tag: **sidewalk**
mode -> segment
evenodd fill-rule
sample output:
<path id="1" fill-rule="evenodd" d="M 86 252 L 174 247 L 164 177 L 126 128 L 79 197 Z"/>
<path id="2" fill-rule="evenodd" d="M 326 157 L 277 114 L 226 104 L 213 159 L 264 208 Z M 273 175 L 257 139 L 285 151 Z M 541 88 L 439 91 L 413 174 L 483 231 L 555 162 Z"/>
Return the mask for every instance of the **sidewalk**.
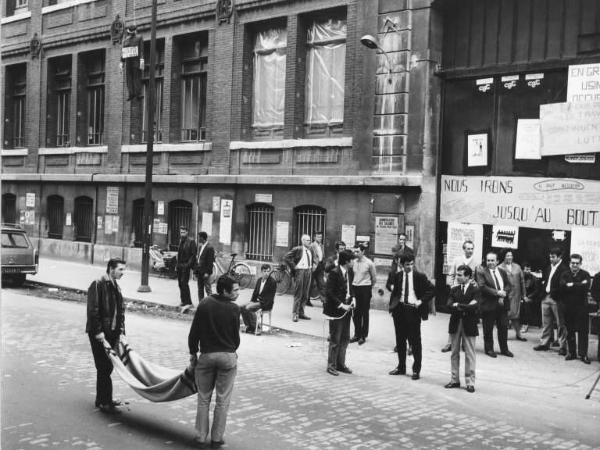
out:
<path id="1" fill-rule="evenodd" d="M 82 290 L 86 291 L 92 281 L 103 273 L 105 269 L 100 266 L 40 257 L 38 274 L 34 276 L 27 276 L 30 280 L 59 287 Z M 158 304 L 177 309 L 180 303 L 178 284 L 176 279 L 165 278 L 151 275 L 148 282 L 152 292 L 144 293 L 136 292 L 141 283 L 141 272 L 128 269 L 123 277 L 119 282 L 124 298 L 150 304 Z M 272 325 L 283 330 L 319 337 L 325 336 L 328 332 L 328 324 L 324 318 L 320 302 L 316 302 L 314 307 L 307 307 L 305 311 L 312 320 L 302 320 L 295 322 L 291 321 L 293 295 L 276 295 L 274 307 L 272 313 Z M 390 349 L 394 347 L 394 332 L 392 320 L 387 312 L 372 309 L 370 313 L 370 333 L 369 342 Z M 447 315 L 432 316 L 430 320 L 441 323 L 432 328 L 442 328 L 444 334 L 447 327 Z M 242 289 L 237 303 L 244 304 L 250 300 L 252 289 Z M 198 305 L 197 288 L 197 282 L 190 280 L 190 289 L 194 306 Z M 439 337 L 443 342 L 446 337 Z"/>

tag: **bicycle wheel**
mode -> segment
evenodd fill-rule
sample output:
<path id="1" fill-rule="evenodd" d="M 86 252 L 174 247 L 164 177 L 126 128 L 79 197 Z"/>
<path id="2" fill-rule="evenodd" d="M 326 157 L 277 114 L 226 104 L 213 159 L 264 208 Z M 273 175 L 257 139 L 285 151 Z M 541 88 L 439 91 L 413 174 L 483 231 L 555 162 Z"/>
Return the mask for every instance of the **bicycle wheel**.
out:
<path id="1" fill-rule="evenodd" d="M 230 274 L 234 280 L 236 280 L 241 288 L 247 288 L 251 286 L 253 277 L 250 268 L 247 264 L 241 262 L 236 264 L 231 268 Z"/>
<path id="2" fill-rule="evenodd" d="M 272 272 L 271 276 L 275 279 L 277 284 L 276 289 L 277 294 L 283 294 L 287 293 L 290 287 L 291 281 L 290 276 L 288 272 L 284 270 L 277 269 Z"/>

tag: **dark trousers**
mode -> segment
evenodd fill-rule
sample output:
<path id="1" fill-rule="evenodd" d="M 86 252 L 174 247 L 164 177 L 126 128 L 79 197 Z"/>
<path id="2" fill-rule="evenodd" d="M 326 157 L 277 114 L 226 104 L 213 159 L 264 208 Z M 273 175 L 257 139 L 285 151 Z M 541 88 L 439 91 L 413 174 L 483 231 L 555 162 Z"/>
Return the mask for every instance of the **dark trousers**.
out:
<path id="1" fill-rule="evenodd" d="M 191 300 L 191 296 L 189 287 L 190 269 L 186 269 L 178 268 L 177 271 L 178 279 L 178 283 L 180 291 L 180 295 L 181 303 L 185 305 L 190 305 L 192 304 Z"/>
<path id="2" fill-rule="evenodd" d="M 392 316 L 394 324 L 397 351 L 398 355 L 398 368 L 402 370 L 406 370 L 406 344 L 407 340 L 412 349 L 414 361 L 413 364 L 413 373 L 419 374 L 421 370 L 422 356 L 421 329 L 420 331 L 421 319 L 420 314 L 416 307 L 406 306 L 399 304 L 392 312 Z"/>
<path id="3" fill-rule="evenodd" d="M 350 337 L 350 312 L 347 312 L 342 318 L 329 320 L 329 326 L 330 338 L 328 356 L 328 367 L 336 369 L 345 367 L 346 352 Z"/>
<path id="4" fill-rule="evenodd" d="M 257 322 L 256 319 L 256 313 L 261 307 L 260 302 L 250 302 L 240 308 L 240 312 L 244 323 L 249 330 L 255 330 Z"/>
<path id="5" fill-rule="evenodd" d="M 354 337 L 367 339 L 369 330 L 369 313 L 372 294 L 372 288 L 369 284 L 368 286 L 353 286 L 356 300 L 356 306 L 353 313 L 354 333 Z"/>
<path id="6" fill-rule="evenodd" d="M 204 274 L 198 274 L 197 282 L 198 286 L 198 298 L 200 302 L 205 296 L 210 296 L 212 293 L 212 288 L 210 280 L 210 275 L 204 279 Z"/>
<path id="7" fill-rule="evenodd" d="M 113 389 L 111 375 L 113 368 L 112 364 L 106 353 L 103 345 L 100 341 L 96 340 L 94 336 L 88 334 L 90 342 L 95 364 L 97 370 L 96 391 L 96 404 L 109 405 L 113 399 L 112 397 Z M 114 348 L 118 339 L 118 334 L 117 336 L 111 337 L 105 336 L 110 345 Z"/>
<path id="8" fill-rule="evenodd" d="M 539 301 L 533 301 L 529 302 L 521 302 L 520 317 L 520 322 L 522 325 L 541 326 L 541 321 L 540 314 L 541 310 Z"/>
<path id="9" fill-rule="evenodd" d="M 139 68 L 140 62 L 139 58 L 128 58 L 125 64 L 126 68 L 126 82 L 128 90 L 128 100 L 129 100 L 135 97 L 141 98 L 142 94 L 142 79 L 141 81 L 142 72 Z"/>
<path id="10" fill-rule="evenodd" d="M 507 312 L 504 308 L 499 306 L 495 310 L 487 311 L 482 311 L 481 314 L 483 324 L 484 342 L 484 352 L 494 351 L 493 332 L 494 325 L 496 325 L 497 331 L 497 336 L 500 352 L 504 352 L 508 351 L 507 340 L 507 333 L 508 323 Z"/>
<path id="11" fill-rule="evenodd" d="M 309 299 L 309 295 L 311 279 L 311 269 L 296 269 L 295 274 L 295 288 L 293 306 L 293 314 L 296 314 L 300 316 L 304 316 L 304 307 Z"/>
<path id="12" fill-rule="evenodd" d="M 585 306 L 577 307 L 565 307 L 565 320 L 567 331 L 567 343 L 568 353 L 571 355 L 577 355 L 580 357 L 587 356 L 588 352 L 589 320 L 588 312 Z"/>

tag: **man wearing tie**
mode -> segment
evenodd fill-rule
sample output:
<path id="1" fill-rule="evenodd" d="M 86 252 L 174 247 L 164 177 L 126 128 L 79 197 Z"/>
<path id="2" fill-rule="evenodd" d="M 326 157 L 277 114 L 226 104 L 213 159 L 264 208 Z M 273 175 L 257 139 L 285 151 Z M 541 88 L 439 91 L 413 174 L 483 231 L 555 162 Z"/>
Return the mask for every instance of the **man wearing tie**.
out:
<path id="1" fill-rule="evenodd" d="M 454 272 L 456 284 L 451 289 L 447 304 L 451 310 L 451 315 L 449 325 L 449 333 L 452 339 L 451 370 L 451 380 L 444 388 L 459 388 L 460 349 L 464 347 L 465 355 L 465 381 L 467 391 L 471 393 L 475 391 L 474 387 L 475 377 L 475 342 L 478 335 L 478 312 L 480 297 L 479 287 L 471 282 L 472 270 L 468 265 L 459 265 Z"/>
<path id="2" fill-rule="evenodd" d="M 346 351 L 350 338 L 350 311 L 355 305 L 352 289 L 353 274 L 352 267 L 356 255 L 351 250 L 344 250 L 338 254 L 338 264 L 328 275 L 326 286 L 326 293 L 323 312 L 329 318 L 329 344 L 327 372 L 334 376 L 338 376 L 340 371 L 351 375 L 352 371 L 345 364 Z"/>
<path id="3" fill-rule="evenodd" d="M 511 287 L 507 274 L 501 269 L 497 268 L 498 256 L 496 252 L 488 252 L 486 256 L 486 268 L 476 271 L 476 280 L 481 292 L 481 303 L 480 307 L 483 325 L 484 339 L 484 348 L 486 355 L 494 358 L 498 357 L 494 350 L 493 335 L 493 330 L 494 324 L 496 325 L 498 342 L 501 354 L 508 357 L 514 357 L 513 353 L 509 351 L 507 344 L 507 337 L 508 319 L 507 312 L 510 306 L 508 297 Z"/>
<path id="4" fill-rule="evenodd" d="M 250 301 L 249 303 L 241 307 L 241 313 L 243 321 L 246 326 L 246 333 L 255 333 L 256 327 L 256 312 L 261 308 L 264 312 L 273 310 L 274 298 L 276 291 L 276 282 L 271 276 L 271 268 L 269 264 L 263 264 L 261 268 L 262 277 L 257 282 Z"/>
<path id="5" fill-rule="evenodd" d="M 194 272 L 197 278 L 198 288 L 198 299 L 201 300 L 206 296 L 210 296 L 212 294 L 211 281 L 211 276 L 213 272 L 213 267 L 215 259 L 215 250 L 208 242 L 208 236 L 206 232 L 202 231 L 198 233 L 198 246 L 199 244 L 198 253 L 197 264 Z"/>
<path id="6" fill-rule="evenodd" d="M 422 357 L 421 330 L 420 331 L 421 320 L 427 320 L 429 304 L 434 294 L 434 287 L 424 274 L 414 270 L 414 255 L 406 252 L 400 259 L 402 270 L 393 274 L 390 281 L 393 286 L 389 308 L 394 323 L 398 361 L 398 366 L 388 374 L 393 375 L 406 375 L 406 343 L 407 339 L 412 349 L 414 359 L 412 380 L 418 380 L 420 376 Z"/>
<path id="7" fill-rule="evenodd" d="M 305 234 L 301 236 L 301 245 L 292 248 L 284 257 L 284 262 L 289 266 L 295 281 L 295 287 L 293 307 L 293 314 L 292 319 L 295 323 L 299 319 L 310 320 L 310 318 L 304 314 L 304 308 L 309 298 L 310 285 L 312 269 L 312 256 L 310 248 L 311 241 L 309 236 Z"/>

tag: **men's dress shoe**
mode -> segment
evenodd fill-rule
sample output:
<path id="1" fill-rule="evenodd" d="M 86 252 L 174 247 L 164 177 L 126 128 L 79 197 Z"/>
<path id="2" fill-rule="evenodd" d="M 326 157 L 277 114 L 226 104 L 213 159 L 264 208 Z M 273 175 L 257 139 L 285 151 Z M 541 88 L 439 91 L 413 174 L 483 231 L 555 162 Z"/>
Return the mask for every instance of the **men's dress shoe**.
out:
<path id="1" fill-rule="evenodd" d="M 460 388 L 460 382 L 450 382 L 444 386 L 445 388 L 449 389 L 456 388 Z"/>
<path id="2" fill-rule="evenodd" d="M 466 387 L 467 392 L 472 393 L 476 392 L 475 391 L 475 390 L 474 386 L 470 385 Z"/>
<path id="3" fill-rule="evenodd" d="M 522 341 L 523 342 L 527 341 L 527 339 L 521 336 L 516 336 L 516 338 L 518 341 Z"/>
<path id="4" fill-rule="evenodd" d="M 566 349 L 560 349 L 558 353 L 561 356 L 566 356 L 567 352 Z"/>
<path id="5" fill-rule="evenodd" d="M 346 366 L 342 366 L 344 367 L 338 367 L 336 371 L 348 374 L 352 374 L 352 370 Z"/>
<path id="6" fill-rule="evenodd" d="M 311 320 L 311 318 L 305 315 L 301 315 L 297 317 L 299 317 L 299 319 L 306 320 Z"/>
<path id="7" fill-rule="evenodd" d="M 337 370 L 332 367 L 328 367 L 326 371 L 330 374 L 334 376 L 338 376 L 339 374 Z"/>
<path id="8" fill-rule="evenodd" d="M 292 320 L 294 321 L 292 322 L 298 322 L 298 316 L 297 314 L 293 314 Z"/>
<path id="9" fill-rule="evenodd" d="M 246 328 L 245 332 L 249 334 L 253 334 L 255 333 L 255 329 L 251 328 L 247 327 L 249 328 Z"/>
<path id="10" fill-rule="evenodd" d="M 405 375 L 406 373 L 406 369 L 403 369 L 398 367 L 393 370 L 389 372 L 389 375 Z"/>
<path id="11" fill-rule="evenodd" d="M 587 356 L 583 356 L 580 359 L 583 363 L 587 364 L 591 364 L 591 363 L 588 357 Z"/>
<path id="12" fill-rule="evenodd" d="M 489 357 L 496 358 L 497 356 L 497 354 L 493 351 L 485 351 L 486 355 L 491 356 Z"/>
<path id="13" fill-rule="evenodd" d="M 555 342 L 552 342 L 551 346 L 554 347 L 559 347 L 560 345 L 558 341 L 553 341 Z"/>
<path id="14" fill-rule="evenodd" d="M 445 353 L 451 351 L 452 347 L 451 348 L 451 344 L 448 344 L 444 346 L 441 350 L 441 352 Z"/>
<path id="15" fill-rule="evenodd" d="M 501 354 L 508 357 L 514 357 L 514 355 L 511 351 L 507 350 L 506 351 L 502 351 Z"/>
<path id="16" fill-rule="evenodd" d="M 573 360 L 577 359 L 576 355 L 572 354 L 568 354 L 565 358 L 565 360 Z"/>
<path id="17" fill-rule="evenodd" d="M 190 309 L 192 305 L 185 305 L 181 307 L 181 313 L 185 313 L 186 312 Z"/>
<path id="18" fill-rule="evenodd" d="M 354 336 L 349 340 L 349 344 L 350 343 L 358 342 L 360 339 L 359 337 L 355 336 Z"/>
<path id="19" fill-rule="evenodd" d="M 534 347 L 533 348 L 534 351 L 548 351 L 549 349 L 549 347 L 544 345 L 541 345 L 541 344 Z"/>
<path id="20" fill-rule="evenodd" d="M 210 448 L 220 448 L 226 443 L 222 440 L 218 441 L 211 441 L 210 446 Z"/>
<path id="21" fill-rule="evenodd" d="M 115 406 L 111 405 L 112 404 L 106 405 L 101 404 L 98 408 L 102 413 L 112 415 L 116 415 L 121 413 L 121 410 Z"/>
<path id="22" fill-rule="evenodd" d="M 413 381 L 414 380 L 419 380 L 420 378 L 420 377 L 419 373 L 413 373 L 411 377 Z"/>
<path id="23" fill-rule="evenodd" d="M 366 340 L 365 338 L 362 338 L 358 340 L 358 345 L 362 345 L 365 344 Z"/>
<path id="24" fill-rule="evenodd" d="M 119 399 L 112 399 L 109 405 L 115 406 L 119 406 L 123 404 L 122 403 Z M 101 403 L 99 401 L 95 401 L 95 405 L 96 407 L 100 407 Z"/>

